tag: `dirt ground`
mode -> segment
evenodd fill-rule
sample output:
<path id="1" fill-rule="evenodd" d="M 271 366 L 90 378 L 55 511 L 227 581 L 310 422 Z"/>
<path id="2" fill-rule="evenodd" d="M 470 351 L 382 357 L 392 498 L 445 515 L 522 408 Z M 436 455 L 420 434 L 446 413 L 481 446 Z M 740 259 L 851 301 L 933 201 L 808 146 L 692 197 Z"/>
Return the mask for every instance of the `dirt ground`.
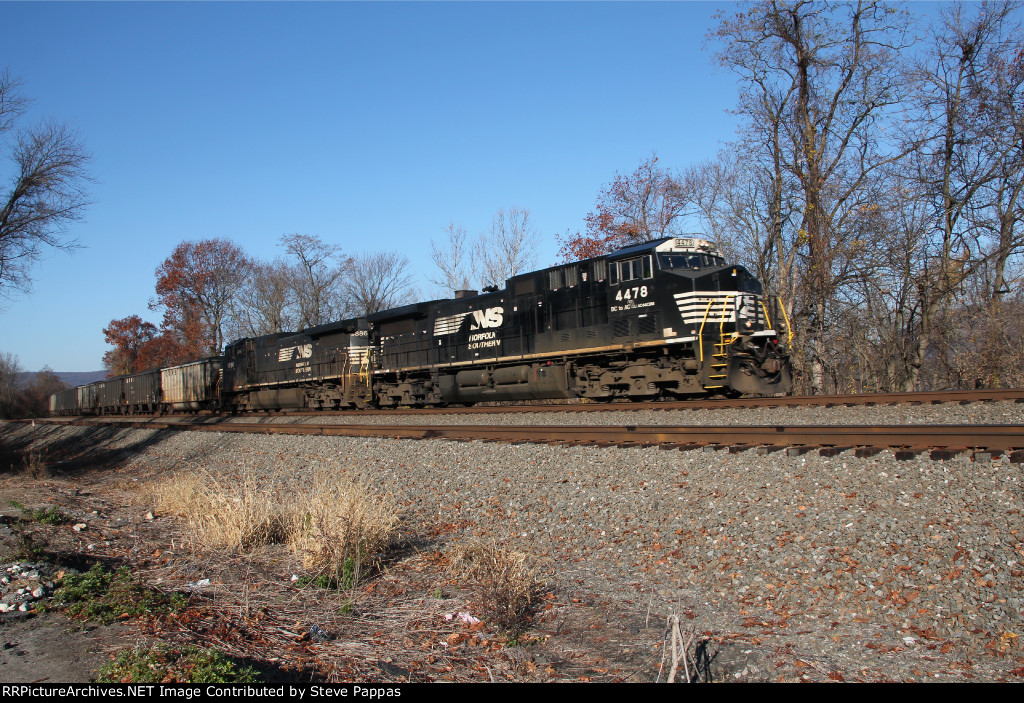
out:
<path id="1" fill-rule="evenodd" d="M 542 595 L 527 631 L 515 637 L 459 614 L 478 612 L 475 593 L 450 570 L 443 537 L 456 526 L 440 524 L 420 527 L 380 573 L 345 592 L 298 585 L 295 559 L 283 550 L 267 548 L 251 554 L 195 552 L 189 548 L 176 518 L 152 513 L 139 488 L 155 477 L 142 475 L 129 455 L 80 454 L 68 447 L 61 456 L 51 453 L 32 476 L 16 446 L 0 452 L 0 557 L 5 567 L 14 560 L 45 562 L 55 570 L 86 570 L 97 561 L 112 569 L 126 565 L 141 584 L 187 596 L 187 607 L 175 613 L 125 617 L 108 626 L 68 617 L 57 609 L 37 607 L 34 613 L 0 613 L 0 682 L 88 682 L 118 650 L 157 642 L 214 648 L 259 671 L 266 681 L 315 682 L 489 682 L 649 682 L 666 679 L 668 668 L 664 663 L 665 623 L 652 619 L 639 604 L 612 603 L 606 597 L 559 584 Z M 694 676 L 704 679 L 807 680 L 798 660 L 778 655 L 770 668 L 752 666 L 746 642 L 694 632 L 695 640 Z M 48 525 L 27 517 L 30 510 L 55 506 L 71 519 L 64 524 Z"/>

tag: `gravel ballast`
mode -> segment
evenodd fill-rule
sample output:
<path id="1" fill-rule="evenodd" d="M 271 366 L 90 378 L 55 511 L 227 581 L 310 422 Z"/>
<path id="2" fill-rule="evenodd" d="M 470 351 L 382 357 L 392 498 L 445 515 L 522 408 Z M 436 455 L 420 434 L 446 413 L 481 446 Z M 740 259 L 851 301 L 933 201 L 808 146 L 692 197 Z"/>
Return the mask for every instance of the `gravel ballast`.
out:
<path id="1" fill-rule="evenodd" d="M 968 454 L 937 462 L 924 455 L 900 462 L 888 451 L 872 457 L 769 454 L 499 444 L 495 443 L 217 434 L 6 425 L 3 433 L 13 442 L 96 444 L 121 453 L 142 476 L 202 467 L 216 475 L 273 474 L 301 480 L 317 467 L 359 470 L 403 503 L 409 531 L 444 524 L 445 544 L 474 536 L 495 538 L 537 556 L 553 569 L 560 589 L 600 595 L 615 604 L 609 618 L 645 615 L 657 621 L 674 612 L 694 632 L 743 643 L 750 658 L 741 678 L 766 678 L 774 652 L 786 651 L 805 664 L 812 680 L 994 680 L 1022 675 L 1024 493 L 1020 466 L 1003 459 L 975 463 Z M 995 403 L 968 405 L 621 413 L 574 415 L 502 415 L 527 424 L 583 423 L 716 424 L 1020 423 L 1023 404 Z M 452 416 L 454 424 L 469 424 L 470 416 Z M 476 421 L 495 424 L 493 415 Z"/>

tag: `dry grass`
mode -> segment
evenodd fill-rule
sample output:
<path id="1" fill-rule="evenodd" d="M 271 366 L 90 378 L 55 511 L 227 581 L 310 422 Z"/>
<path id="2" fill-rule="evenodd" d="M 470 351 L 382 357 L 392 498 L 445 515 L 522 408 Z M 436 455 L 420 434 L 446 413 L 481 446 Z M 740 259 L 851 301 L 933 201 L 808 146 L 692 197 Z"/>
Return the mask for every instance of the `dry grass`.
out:
<path id="1" fill-rule="evenodd" d="M 377 566 L 386 551 L 397 540 L 400 517 L 395 503 L 388 494 L 380 494 L 361 478 L 342 472 L 321 470 L 308 485 L 282 489 L 283 482 L 246 476 L 235 482 L 222 482 L 209 475 L 180 474 L 151 488 L 152 497 L 159 511 L 180 515 L 187 521 L 194 546 L 200 549 L 229 549 L 245 552 L 264 545 L 285 544 L 302 559 L 305 567 L 338 584 L 350 587 L 357 583 L 361 574 Z"/>
<path id="2" fill-rule="evenodd" d="M 187 519 L 195 543 L 199 548 L 248 550 L 262 545 L 282 542 L 285 536 L 284 521 L 280 511 L 282 506 L 276 501 L 269 487 L 262 485 L 250 476 L 245 477 L 238 485 L 221 484 L 215 478 L 192 475 L 178 475 L 169 481 L 155 487 L 156 504 L 161 511 L 174 513 Z"/>
<path id="3" fill-rule="evenodd" d="M 397 540 L 400 517 L 391 496 L 378 494 L 368 483 L 357 477 L 321 470 L 314 476 L 309 493 L 300 497 L 290 508 L 288 542 L 293 551 L 302 556 L 305 568 L 333 576 L 340 584 L 350 587 L 357 583 L 362 572 L 377 565 L 388 549 Z"/>
<path id="4" fill-rule="evenodd" d="M 494 542 L 474 541 L 466 545 L 456 548 L 452 555 L 451 568 L 466 575 L 471 586 L 475 591 L 484 619 L 514 634 L 523 631 L 529 623 L 534 603 L 545 588 L 539 568 L 527 554 L 503 547 Z"/>
<path id="5" fill-rule="evenodd" d="M 22 464 L 24 473 L 31 479 L 45 479 L 51 476 L 51 472 L 46 457 L 45 451 L 36 447 L 34 443 L 23 453 Z"/>

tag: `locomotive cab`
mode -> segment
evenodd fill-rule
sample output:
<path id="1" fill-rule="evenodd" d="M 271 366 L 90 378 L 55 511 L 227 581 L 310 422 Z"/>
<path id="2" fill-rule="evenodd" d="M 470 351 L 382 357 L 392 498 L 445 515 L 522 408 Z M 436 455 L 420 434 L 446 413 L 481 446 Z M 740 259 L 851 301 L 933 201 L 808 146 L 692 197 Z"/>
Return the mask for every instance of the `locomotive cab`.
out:
<path id="1" fill-rule="evenodd" d="M 649 362 L 659 371 L 638 376 L 641 369 L 632 370 L 631 398 L 649 397 L 664 394 L 681 395 L 711 391 L 729 394 L 789 392 L 792 383 L 787 350 L 772 323 L 759 281 L 740 265 L 728 265 L 714 243 L 697 237 L 671 237 L 624 248 L 607 256 L 607 286 L 608 318 L 611 337 L 636 339 L 634 346 L 660 346 L 656 355 L 652 350 Z M 621 390 L 626 378 L 612 381 L 610 390 Z"/>
<path id="2" fill-rule="evenodd" d="M 789 392 L 792 383 L 787 344 L 782 342 L 764 299 L 762 284 L 742 266 L 726 264 L 717 247 L 709 241 L 694 237 L 666 239 L 654 248 L 662 279 L 674 278 L 670 285 L 674 305 L 667 305 L 668 317 L 678 310 L 684 338 L 691 338 L 704 371 L 705 390 L 722 389 L 729 394 Z"/>

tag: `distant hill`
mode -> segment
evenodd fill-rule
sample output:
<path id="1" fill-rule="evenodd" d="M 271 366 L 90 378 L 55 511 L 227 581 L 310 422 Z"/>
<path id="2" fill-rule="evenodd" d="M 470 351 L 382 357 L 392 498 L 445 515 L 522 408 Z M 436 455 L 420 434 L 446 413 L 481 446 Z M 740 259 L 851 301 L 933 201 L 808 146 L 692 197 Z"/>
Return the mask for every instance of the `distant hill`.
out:
<path id="1" fill-rule="evenodd" d="M 73 387 L 87 384 L 104 379 L 108 376 L 105 370 L 85 372 L 53 372 L 69 387 Z M 17 383 L 19 387 L 24 387 L 32 383 L 37 372 L 23 372 L 18 374 L 17 379 Z"/>

